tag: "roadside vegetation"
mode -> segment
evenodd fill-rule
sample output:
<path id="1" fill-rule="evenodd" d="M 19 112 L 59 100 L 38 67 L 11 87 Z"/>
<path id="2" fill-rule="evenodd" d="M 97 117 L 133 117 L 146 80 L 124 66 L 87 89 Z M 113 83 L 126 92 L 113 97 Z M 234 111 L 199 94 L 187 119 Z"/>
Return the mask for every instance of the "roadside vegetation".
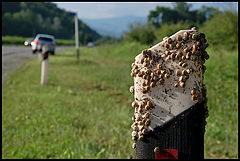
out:
<path id="1" fill-rule="evenodd" d="M 2 158 L 102 158 L 135 158 L 134 151 L 131 147 L 131 128 L 133 111 L 131 104 L 133 97 L 128 90 L 133 83 L 133 79 L 130 77 L 131 67 L 135 57 L 144 49 L 161 41 L 163 37 L 169 36 L 182 29 L 188 29 L 195 25 L 199 27 L 199 31 L 205 33 L 209 46 L 207 50 L 210 57 L 205 64 L 207 69 L 204 78 L 207 90 L 209 116 L 207 122 L 205 136 L 205 159 L 238 159 L 238 153 L 238 37 L 237 13 L 228 10 L 220 11 L 210 8 L 203 8 L 197 11 L 190 11 L 191 6 L 179 2 L 173 9 L 163 8 L 157 8 L 149 14 L 149 24 L 132 24 L 122 39 L 103 38 L 96 41 L 97 46 L 92 48 L 80 48 L 80 62 L 77 64 L 75 50 L 65 51 L 49 57 L 49 80 L 47 86 L 40 86 L 40 64 L 37 58 L 32 59 L 7 77 L 2 89 Z M 167 14 L 180 15 L 174 20 L 164 18 L 164 23 L 156 19 L 159 14 Z M 204 17 L 205 13 L 211 16 Z M 190 18 L 195 14 L 195 19 Z"/>
<path id="2" fill-rule="evenodd" d="M 54 35 L 56 38 L 63 39 L 74 39 L 75 32 L 74 25 L 74 13 L 57 7 L 56 3 L 48 2 L 2 2 L 2 36 L 15 36 L 28 37 L 32 37 L 39 33 L 48 34 Z M 101 37 L 96 31 L 92 29 L 81 20 L 78 19 L 79 34 L 80 40 L 80 44 L 86 44 L 89 42 L 97 40 Z"/>
<path id="3" fill-rule="evenodd" d="M 23 46 L 25 41 L 28 39 L 33 39 L 32 37 L 28 37 L 12 36 L 2 36 L 2 45 L 10 45 Z M 75 44 L 75 40 L 68 40 L 60 39 L 56 39 L 56 45 L 59 46 L 74 46 Z"/>
<path id="4" fill-rule="evenodd" d="M 180 30 L 190 29 L 193 26 L 197 26 L 201 32 L 205 33 L 208 43 L 215 46 L 222 45 L 226 48 L 230 49 L 237 48 L 238 44 L 238 13 L 235 12 L 229 9 L 227 10 L 221 11 L 215 8 L 207 7 L 203 6 L 198 10 L 190 10 L 192 6 L 183 2 L 177 2 L 173 9 L 166 7 L 156 7 L 156 9 L 151 11 L 148 16 L 148 23 L 144 25 L 136 22 L 129 25 L 129 31 L 124 34 L 124 40 L 130 42 L 134 41 L 138 42 L 142 44 L 155 44 L 163 40 L 164 37 L 170 36 Z M 170 14 L 179 15 L 174 17 Z"/>
<path id="5" fill-rule="evenodd" d="M 134 151 L 131 147 L 131 126 L 132 122 L 131 118 L 133 111 L 131 104 L 133 97 L 129 92 L 129 88 L 133 83 L 132 77 L 130 77 L 131 65 L 135 56 L 148 46 L 137 43 L 121 43 L 119 44 L 113 44 L 103 45 L 93 48 L 85 48 L 81 50 L 80 60 L 79 65 L 76 61 L 75 50 L 58 53 L 54 56 L 50 56 L 49 61 L 49 80 L 48 85 L 42 87 L 39 85 L 40 81 L 40 64 L 36 58 L 23 65 L 22 67 L 8 77 L 2 89 L 2 111 L 3 115 L 2 120 L 2 158 L 135 158 Z M 207 122 L 205 137 L 205 158 L 237 158 L 238 150 L 238 134 L 237 130 L 238 110 L 237 96 L 238 92 L 238 72 L 237 67 L 238 53 L 237 49 L 233 50 L 226 50 L 220 47 L 209 47 L 208 51 L 211 58 L 206 63 L 207 70 L 205 77 L 205 81 L 207 89 L 209 114 Z"/>

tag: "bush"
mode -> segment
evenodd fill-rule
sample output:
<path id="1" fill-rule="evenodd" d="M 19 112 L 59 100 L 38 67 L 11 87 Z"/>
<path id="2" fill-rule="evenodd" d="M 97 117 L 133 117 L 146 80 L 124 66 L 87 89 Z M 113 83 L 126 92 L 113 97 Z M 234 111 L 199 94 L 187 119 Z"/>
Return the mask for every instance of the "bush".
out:
<path id="1" fill-rule="evenodd" d="M 20 45 L 20 46 L 24 44 L 24 42 L 28 39 L 33 39 L 29 37 L 10 36 L 2 36 L 2 45 Z M 59 46 L 74 46 L 75 44 L 75 40 L 68 40 L 60 39 L 56 39 L 56 45 Z"/>
<path id="2" fill-rule="evenodd" d="M 125 33 L 125 39 L 128 41 L 134 41 L 138 42 L 142 44 L 146 44 L 149 45 L 153 43 L 156 38 L 154 34 L 154 31 L 152 26 L 148 24 L 147 25 L 143 25 L 139 23 L 134 23 L 134 24 L 129 25 L 130 31 Z"/>
<path id="3" fill-rule="evenodd" d="M 195 25 L 190 23 L 184 22 L 178 22 L 180 23 L 172 24 L 174 23 L 168 24 L 164 24 L 154 32 L 156 37 L 156 39 L 155 43 L 161 42 L 162 41 L 164 37 L 168 37 L 174 34 L 180 30 L 184 30 L 188 29 L 192 26 L 193 26 Z"/>
<path id="4" fill-rule="evenodd" d="M 228 46 L 228 47 L 233 48 L 237 47 L 238 43 L 238 17 L 237 13 L 235 13 L 229 10 L 226 10 L 226 11 L 218 13 L 211 19 L 205 22 L 203 28 L 201 28 L 201 31 L 204 32 L 209 43 L 210 44 L 216 45 L 217 44 Z"/>
<path id="5" fill-rule="evenodd" d="M 68 40 L 60 39 L 56 39 L 56 45 L 61 46 L 75 46 L 75 40 Z"/>
<path id="6" fill-rule="evenodd" d="M 15 36 L 2 36 L 2 45 L 23 45 L 25 40 L 29 39 L 31 38 L 27 38 Z"/>
<path id="7" fill-rule="evenodd" d="M 122 40 L 122 38 L 117 38 L 106 36 L 107 37 L 103 37 L 95 41 L 94 40 L 94 44 L 99 46 L 100 45 L 108 43 L 110 44 L 115 43 L 120 43 Z"/>
<path id="8" fill-rule="evenodd" d="M 215 46 L 219 45 L 223 45 L 231 49 L 237 48 L 238 44 L 238 14 L 230 10 L 226 10 L 224 11 L 214 12 L 211 18 L 207 20 L 204 24 L 194 23 L 190 21 L 184 21 L 176 23 L 163 23 L 160 28 L 155 28 L 149 24 L 144 25 L 136 23 L 130 25 L 130 31 L 125 33 L 125 39 L 128 41 L 136 41 L 142 44 L 153 45 L 162 41 L 164 37 L 167 37 L 172 35 L 180 30 L 185 30 L 189 29 L 193 26 L 197 26 L 200 32 L 206 33 L 206 38 L 209 44 Z"/>

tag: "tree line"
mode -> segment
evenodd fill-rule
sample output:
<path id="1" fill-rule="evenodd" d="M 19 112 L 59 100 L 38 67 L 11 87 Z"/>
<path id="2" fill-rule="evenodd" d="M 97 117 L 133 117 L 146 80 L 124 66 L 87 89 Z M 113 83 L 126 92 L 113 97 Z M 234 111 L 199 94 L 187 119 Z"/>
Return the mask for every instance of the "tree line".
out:
<path id="1" fill-rule="evenodd" d="M 74 23 L 74 17 L 72 16 L 73 12 L 66 11 L 63 9 L 58 8 L 56 4 L 49 2 L 2 2 L 2 35 L 4 36 L 6 35 L 11 36 L 34 37 L 37 33 L 53 34 L 56 38 L 61 39 L 74 39 L 75 32 Z M 86 44 L 87 42 L 94 41 L 102 37 L 100 35 L 80 20 L 78 19 L 79 32 L 80 42 L 82 44 Z"/>
<path id="2" fill-rule="evenodd" d="M 150 11 L 148 15 L 148 24 L 134 23 L 129 25 L 129 31 L 124 33 L 124 39 L 127 41 L 136 41 L 143 44 L 153 44 L 162 41 L 163 37 L 170 36 L 176 32 L 185 29 L 189 29 L 193 26 L 197 26 L 201 32 L 205 33 L 210 44 L 215 45 L 217 44 L 226 45 L 232 48 L 237 47 L 238 37 L 238 14 L 235 12 L 229 9 L 221 11 L 215 8 L 203 6 L 199 9 L 193 10 L 191 5 L 187 3 L 183 2 L 173 2 L 173 8 L 157 6 L 155 9 Z"/>

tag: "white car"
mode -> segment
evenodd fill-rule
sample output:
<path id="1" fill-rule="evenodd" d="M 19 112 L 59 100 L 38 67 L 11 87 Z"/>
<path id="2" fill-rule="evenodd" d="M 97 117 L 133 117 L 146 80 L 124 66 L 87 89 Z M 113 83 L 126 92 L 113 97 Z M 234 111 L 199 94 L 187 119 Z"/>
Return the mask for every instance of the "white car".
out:
<path id="1" fill-rule="evenodd" d="M 55 53 L 55 45 L 56 47 L 55 39 L 53 35 L 43 34 L 37 34 L 35 38 L 31 43 L 32 48 L 32 52 L 33 54 L 37 52 L 41 52 L 42 50 L 43 45 L 47 45 L 48 46 L 49 54 L 50 52 L 53 56 Z"/>
<path id="2" fill-rule="evenodd" d="M 25 41 L 24 44 L 26 46 L 31 46 L 31 42 L 34 40 L 31 39 L 29 39 Z"/>
<path id="3" fill-rule="evenodd" d="M 87 47 L 94 47 L 95 46 L 94 43 L 90 42 L 88 42 L 87 45 Z"/>

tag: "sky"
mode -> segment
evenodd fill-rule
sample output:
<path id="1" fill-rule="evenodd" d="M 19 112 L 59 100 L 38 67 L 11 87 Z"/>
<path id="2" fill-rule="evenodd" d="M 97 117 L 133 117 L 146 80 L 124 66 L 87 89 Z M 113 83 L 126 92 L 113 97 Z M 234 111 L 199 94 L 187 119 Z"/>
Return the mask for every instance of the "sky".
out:
<path id="1" fill-rule="evenodd" d="M 93 19 L 110 18 L 128 16 L 132 16 L 147 17 L 148 14 L 150 10 L 152 10 L 156 8 L 156 6 L 173 7 L 173 2 L 53 2 L 60 8 L 62 8 L 68 11 L 77 12 L 80 19 Z M 192 4 L 192 9 L 197 9 L 204 5 L 218 8 L 222 10 L 228 8 L 232 8 L 236 11 L 238 12 L 238 2 L 188 2 L 186 3 Z"/>

